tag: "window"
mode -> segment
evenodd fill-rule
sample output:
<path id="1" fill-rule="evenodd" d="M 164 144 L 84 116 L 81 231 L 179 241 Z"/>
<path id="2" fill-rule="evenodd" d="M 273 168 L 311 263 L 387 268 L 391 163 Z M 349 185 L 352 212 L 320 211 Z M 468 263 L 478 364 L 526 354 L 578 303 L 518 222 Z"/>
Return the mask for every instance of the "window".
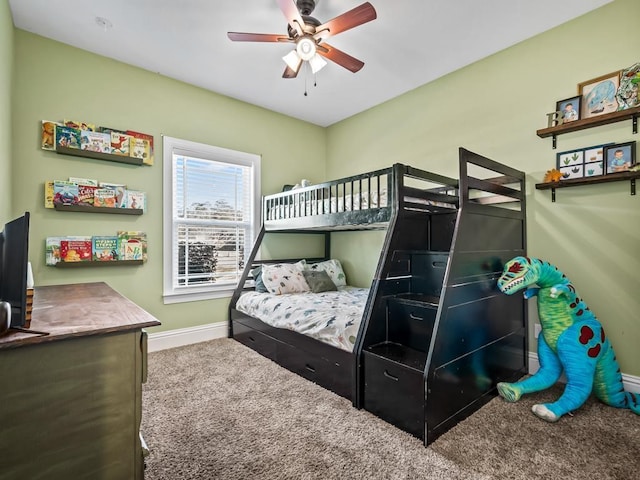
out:
<path id="1" fill-rule="evenodd" d="M 164 211 L 164 303 L 170 303 L 223 297 L 231 295 L 243 272 L 245 258 L 249 255 L 259 226 L 260 196 L 260 156 L 163 136 Z"/>

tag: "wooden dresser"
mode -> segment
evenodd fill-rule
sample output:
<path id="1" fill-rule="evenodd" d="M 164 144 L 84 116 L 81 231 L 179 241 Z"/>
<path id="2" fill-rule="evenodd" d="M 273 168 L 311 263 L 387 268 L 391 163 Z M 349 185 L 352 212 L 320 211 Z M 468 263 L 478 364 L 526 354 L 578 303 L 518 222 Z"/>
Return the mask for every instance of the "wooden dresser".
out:
<path id="1" fill-rule="evenodd" d="M 142 384 L 146 377 L 147 341 L 143 328 L 159 325 L 157 319 L 104 283 L 88 283 L 53 286 L 36 287 L 30 329 L 50 333 L 44 336 L 12 331 L 0 337 L 0 480 L 75 479 L 127 480 L 143 478 L 144 465 L 139 434 L 142 405 Z"/>

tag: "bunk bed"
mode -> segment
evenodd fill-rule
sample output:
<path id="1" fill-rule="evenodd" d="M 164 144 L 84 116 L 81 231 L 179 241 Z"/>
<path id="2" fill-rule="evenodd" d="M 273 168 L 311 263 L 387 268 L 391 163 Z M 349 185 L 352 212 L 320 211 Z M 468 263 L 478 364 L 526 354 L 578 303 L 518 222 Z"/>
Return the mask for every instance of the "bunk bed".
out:
<path id="1" fill-rule="evenodd" d="M 400 164 L 379 170 L 263 197 L 261 229 L 229 306 L 229 335 L 288 369 L 352 401 L 354 407 L 363 408 L 422 439 L 426 445 L 495 396 L 497 382 L 515 380 L 527 372 L 527 320 L 524 299 L 501 295 L 494 286 L 504 263 L 514 256 L 526 254 L 525 190 L 523 173 L 460 147 L 460 180 Z M 331 233 L 337 231 L 385 229 L 385 237 L 374 278 L 369 289 L 357 289 L 341 284 L 333 292 L 273 295 L 256 292 L 261 270 L 271 272 L 283 267 L 288 279 L 305 271 L 337 262 L 331 258 Z M 281 233 L 322 235 L 323 253 L 316 258 L 256 259 L 266 236 Z M 301 307 L 303 314 L 311 319 L 311 331 L 321 323 L 342 326 L 328 335 L 314 337 L 296 330 L 302 321 L 279 324 L 273 318 L 290 318 L 295 307 L 283 302 L 302 296 L 313 298 L 317 305 L 323 305 L 326 296 L 329 312 L 315 313 L 315 307 Z M 339 296 L 346 293 L 358 297 L 348 309 Z M 269 301 L 281 313 L 268 313 Z M 254 308 L 242 306 L 253 298 Z M 331 342 L 331 335 L 339 336 L 341 341 Z M 349 314 L 345 321 L 337 313 Z"/>

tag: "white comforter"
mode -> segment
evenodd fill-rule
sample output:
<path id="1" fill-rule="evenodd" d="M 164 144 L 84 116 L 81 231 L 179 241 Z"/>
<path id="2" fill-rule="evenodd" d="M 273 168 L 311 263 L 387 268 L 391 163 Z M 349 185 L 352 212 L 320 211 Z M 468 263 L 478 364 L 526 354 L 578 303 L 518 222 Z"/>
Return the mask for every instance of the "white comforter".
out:
<path id="1" fill-rule="evenodd" d="M 236 306 L 237 310 L 256 318 L 274 327 L 284 328 L 298 332 L 347 351 L 353 351 L 365 305 L 369 293 L 369 289 L 345 286 L 336 291 L 317 293 L 307 292 L 303 293 L 276 295 L 266 293 L 248 292 L 243 294 L 238 301 Z"/>

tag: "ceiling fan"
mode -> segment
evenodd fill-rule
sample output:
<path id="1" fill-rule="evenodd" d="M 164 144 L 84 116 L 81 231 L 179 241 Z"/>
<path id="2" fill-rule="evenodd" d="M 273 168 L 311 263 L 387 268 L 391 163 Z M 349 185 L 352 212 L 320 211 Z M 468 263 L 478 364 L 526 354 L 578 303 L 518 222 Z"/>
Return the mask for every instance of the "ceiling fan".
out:
<path id="1" fill-rule="evenodd" d="M 376 19 L 377 15 L 373 6 L 368 1 L 324 23 L 311 16 L 318 0 L 276 0 L 288 23 L 288 35 L 233 32 L 227 32 L 228 37 L 233 41 L 295 43 L 295 49 L 282 58 L 287 65 L 283 74 L 283 78 L 296 78 L 304 61 L 308 62 L 314 74 L 327 64 L 323 57 L 337 64 L 354 73 L 358 71 L 364 66 L 363 62 L 324 42 L 327 38 Z"/>

